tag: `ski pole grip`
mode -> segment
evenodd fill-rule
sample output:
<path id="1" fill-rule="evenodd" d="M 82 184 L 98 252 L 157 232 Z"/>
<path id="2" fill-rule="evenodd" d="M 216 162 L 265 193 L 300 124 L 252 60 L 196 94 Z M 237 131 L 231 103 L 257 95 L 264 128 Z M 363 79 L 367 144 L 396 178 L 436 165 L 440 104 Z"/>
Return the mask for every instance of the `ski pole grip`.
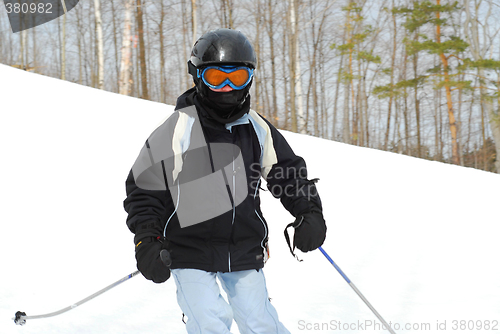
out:
<path id="1" fill-rule="evenodd" d="M 170 267 L 172 263 L 171 257 L 169 251 L 165 249 L 162 249 L 160 252 L 160 258 L 162 262 L 166 267 Z"/>

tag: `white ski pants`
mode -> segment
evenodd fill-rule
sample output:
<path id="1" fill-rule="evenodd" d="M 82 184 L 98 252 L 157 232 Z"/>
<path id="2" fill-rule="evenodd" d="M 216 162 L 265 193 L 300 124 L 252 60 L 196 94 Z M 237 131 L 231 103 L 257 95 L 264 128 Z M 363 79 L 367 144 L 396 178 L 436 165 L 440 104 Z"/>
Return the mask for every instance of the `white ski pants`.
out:
<path id="1" fill-rule="evenodd" d="M 223 273 L 215 273 L 192 269 L 173 269 L 172 273 L 177 287 L 177 299 L 182 311 L 187 317 L 186 327 L 189 334 L 229 334 L 233 317 L 241 334 L 291 334 L 278 319 L 277 312 L 270 302 L 268 296 L 264 274 L 261 270 L 251 270 Z M 218 278 L 228 297 L 229 305 L 222 296 L 216 278 Z"/>

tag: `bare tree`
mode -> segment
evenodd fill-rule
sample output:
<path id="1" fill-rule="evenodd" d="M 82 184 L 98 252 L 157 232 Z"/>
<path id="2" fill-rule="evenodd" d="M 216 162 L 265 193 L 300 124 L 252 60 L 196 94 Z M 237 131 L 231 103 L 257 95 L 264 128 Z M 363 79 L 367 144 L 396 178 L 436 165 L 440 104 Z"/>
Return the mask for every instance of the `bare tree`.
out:
<path id="1" fill-rule="evenodd" d="M 63 23 L 62 27 L 61 44 L 61 78 L 62 80 L 66 80 L 66 36 L 67 16 L 63 14 Z"/>
<path id="2" fill-rule="evenodd" d="M 114 0 L 110 0 L 112 17 L 113 35 L 114 57 L 116 76 L 116 85 L 118 86 L 120 81 L 120 77 L 119 64 L 120 64 L 118 56 L 119 56 L 118 45 L 118 34 L 116 20 L 116 12 Z M 119 86 L 117 90 L 118 92 L 119 90 Z"/>
<path id="3" fill-rule="evenodd" d="M 197 36 L 197 7 L 196 0 L 191 0 L 191 7 L 192 27 L 192 45 L 194 45 L 198 37 Z"/>
<path id="4" fill-rule="evenodd" d="M 124 0 L 124 22 L 122 40 L 121 55 L 120 72 L 119 93 L 125 95 L 129 95 L 130 87 L 130 72 L 132 61 L 132 48 L 131 41 L 132 37 L 131 33 L 132 29 L 132 11 L 134 0 Z"/>
<path id="5" fill-rule="evenodd" d="M 487 31 L 483 34 L 483 41 L 480 40 L 479 20 L 477 11 L 479 10 L 480 4 L 477 0 L 474 1 L 472 8 L 476 9 L 475 17 L 471 12 L 471 0 L 463 0 L 466 16 L 466 20 L 464 30 L 467 41 L 471 47 L 470 46 L 470 51 L 475 61 L 479 62 L 487 58 L 487 53 L 489 46 L 493 41 L 491 41 L 491 36 L 488 36 Z M 489 123 L 494 140 L 496 152 L 496 160 L 495 165 L 497 173 L 500 173 L 500 119 L 496 113 L 491 99 L 486 98 L 486 90 L 483 85 L 480 85 L 481 107 L 482 111 L 487 110 L 490 119 Z M 483 22 L 487 23 L 492 12 L 492 3 L 490 3 Z M 485 72 L 483 67 L 478 67 L 478 76 L 482 79 L 486 77 Z M 485 136 L 483 130 L 483 142 L 485 142 Z M 482 116 L 481 120 L 483 124 L 485 119 Z"/>
<path id="6" fill-rule="evenodd" d="M 396 16 L 394 11 L 391 16 L 392 20 L 392 25 L 393 29 L 391 30 L 392 36 L 392 46 L 391 63 L 390 78 L 390 82 L 391 90 L 394 86 L 394 71 L 396 70 L 395 65 L 396 60 L 397 42 L 397 30 Z M 391 120 L 391 115 L 394 97 L 395 93 L 391 93 L 389 97 L 386 130 L 384 142 L 384 150 L 387 150 L 389 139 L 389 135 Z M 392 2 L 392 8 L 395 8 L 394 0 Z"/>
<path id="7" fill-rule="evenodd" d="M 305 119 L 302 98 L 302 85 L 301 76 L 300 53 L 299 37 L 298 18 L 298 8 L 299 0 L 289 0 L 290 4 L 289 6 L 290 38 L 290 59 L 291 57 L 290 66 L 291 67 L 290 74 L 292 81 L 291 92 L 290 97 L 291 105 L 292 131 L 304 133 L 306 131 L 305 126 Z"/>
<path id="8" fill-rule="evenodd" d="M 268 35 L 270 52 L 271 72 L 271 83 L 272 87 L 276 87 L 277 78 L 276 75 L 277 70 L 275 66 L 276 64 L 275 60 L 276 58 L 275 54 L 274 29 L 274 8 L 276 4 L 275 0 L 267 0 L 267 6 L 268 4 L 267 11 L 268 17 L 266 21 L 266 28 Z M 270 113 L 273 123 L 278 121 L 277 89 L 272 89 L 272 109 Z"/>
<path id="9" fill-rule="evenodd" d="M 147 71 L 146 55 L 144 33 L 144 24 L 143 15 L 142 0 L 136 0 L 137 7 L 136 16 L 138 34 L 139 46 L 139 52 L 140 72 L 142 92 L 141 98 L 145 99 L 149 99 Z"/>
<path id="10" fill-rule="evenodd" d="M 98 67 L 97 86 L 98 89 L 104 89 L 104 45 L 102 25 L 101 12 L 100 0 L 94 0 L 95 20 L 95 25 L 97 37 L 96 43 L 97 45 L 97 65 Z"/>

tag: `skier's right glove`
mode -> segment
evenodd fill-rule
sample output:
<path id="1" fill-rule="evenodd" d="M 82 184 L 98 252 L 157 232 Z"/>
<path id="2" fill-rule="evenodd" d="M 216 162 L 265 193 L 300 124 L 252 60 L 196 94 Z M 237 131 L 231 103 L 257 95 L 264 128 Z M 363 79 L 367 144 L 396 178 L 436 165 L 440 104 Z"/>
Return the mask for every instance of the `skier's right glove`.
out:
<path id="1" fill-rule="evenodd" d="M 295 246 L 303 252 L 306 252 L 314 250 L 321 246 L 325 240 L 327 228 L 322 213 L 322 211 L 314 206 L 311 206 L 310 210 L 301 214 L 297 215 L 296 220 L 292 223 L 288 224 L 284 231 L 285 238 L 291 253 L 297 260 L 301 261 L 294 252 Z M 290 241 L 288 230 L 292 226 L 295 230 L 293 242 L 293 247 Z"/>
<path id="2" fill-rule="evenodd" d="M 314 250 L 321 246 L 325 242 L 327 228 L 321 210 L 314 208 L 313 210 L 299 215 L 293 225 L 295 229 L 294 240 L 294 245 L 303 252 L 306 252 Z"/>
<path id="3" fill-rule="evenodd" d="M 154 222 L 146 222 L 137 227 L 134 240 L 135 246 L 135 255 L 137 262 L 137 267 L 146 279 L 151 280 L 156 283 L 162 283 L 169 279 L 170 275 L 170 256 L 163 240 L 161 228 Z"/>

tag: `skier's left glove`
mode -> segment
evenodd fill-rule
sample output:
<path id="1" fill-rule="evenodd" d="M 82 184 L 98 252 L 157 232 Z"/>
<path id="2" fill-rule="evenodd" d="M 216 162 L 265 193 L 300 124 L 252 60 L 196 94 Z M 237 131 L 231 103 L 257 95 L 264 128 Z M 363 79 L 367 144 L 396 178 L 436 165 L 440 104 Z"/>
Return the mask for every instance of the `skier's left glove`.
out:
<path id="1" fill-rule="evenodd" d="M 170 269 L 169 267 L 171 262 L 169 253 L 166 249 L 166 245 L 161 235 L 162 235 L 161 229 L 156 222 L 146 222 L 137 227 L 134 240 L 135 246 L 135 255 L 137 262 L 137 267 L 146 279 L 151 280 L 156 283 L 162 283 L 169 279 L 170 275 Z"/>
<path id="2" fill-rule="evenodd" d="M 301 250 L 302 252 L 306 252 L 314 250 L 321 246 L 325 240 L 327 227 L 321 211 L 314 207 L 311 211 L 298 215 L 292 226 L 295 228 L 294 239 L 294 246 Z"/>

